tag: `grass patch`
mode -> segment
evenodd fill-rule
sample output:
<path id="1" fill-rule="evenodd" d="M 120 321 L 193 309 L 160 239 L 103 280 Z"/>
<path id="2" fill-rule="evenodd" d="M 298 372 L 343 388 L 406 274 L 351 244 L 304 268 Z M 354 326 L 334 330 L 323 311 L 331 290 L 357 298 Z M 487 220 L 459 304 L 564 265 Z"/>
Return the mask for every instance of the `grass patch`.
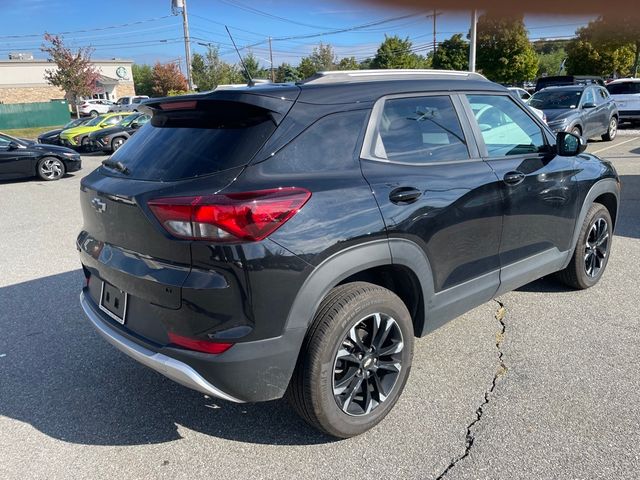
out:
<path id="1" fill-rule="evenodd" d="M 1 132 L 15 137 L 31 139 L 34 140 L 42 133 L 51 130 L 55 129 L 62 128 L 62 124 L 58 126 L 34 127 L 30 128 L 14 129 L 5 130 Z"/>

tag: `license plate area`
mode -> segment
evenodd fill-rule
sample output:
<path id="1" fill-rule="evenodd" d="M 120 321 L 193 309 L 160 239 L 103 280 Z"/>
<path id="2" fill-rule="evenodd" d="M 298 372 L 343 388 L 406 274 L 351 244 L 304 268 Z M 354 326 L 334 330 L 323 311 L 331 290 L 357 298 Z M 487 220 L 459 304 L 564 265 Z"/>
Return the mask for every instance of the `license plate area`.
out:
<path id="1" fill-rule="evenodd" d="M 128 294 L 112 285 L 107 282 L 103 281 L 102 284 L 100 297 L 99 308 L 113 319 L 119 323 L 124 325 L 126 318 L 126 314 Z"/>

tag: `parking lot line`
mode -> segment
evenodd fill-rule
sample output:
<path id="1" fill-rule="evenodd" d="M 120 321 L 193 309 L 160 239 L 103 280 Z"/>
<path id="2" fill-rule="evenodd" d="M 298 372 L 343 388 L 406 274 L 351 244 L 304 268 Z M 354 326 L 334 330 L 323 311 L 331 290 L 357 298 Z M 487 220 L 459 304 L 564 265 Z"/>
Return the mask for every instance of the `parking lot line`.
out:
<path id="1" fill-rule="evenodd" d="M 617 147 L 622 145 L 633 141 L 638 140 L 638 136 L 633 138 L 613 145 L 610 145 L 601 149 L 592 152 L 590 153 L 596 154 L 607 150 L 612 148 Z"/>

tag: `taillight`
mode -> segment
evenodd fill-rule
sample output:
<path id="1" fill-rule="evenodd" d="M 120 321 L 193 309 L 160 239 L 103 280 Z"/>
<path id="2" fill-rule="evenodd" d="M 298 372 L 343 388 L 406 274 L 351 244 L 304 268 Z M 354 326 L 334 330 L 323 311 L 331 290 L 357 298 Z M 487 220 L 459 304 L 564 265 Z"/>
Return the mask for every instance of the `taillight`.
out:
<path id="1" fill-rule="evenodd" d="M 233 345 L 233 343 L 222 343 L 196 339 L 191 338 L 175 334 L 169 331 L 168 335 L 169 339 L 172 344 L 192 350 L 212 354 L 220 354 L 230 349 Z"/>
<path id="2" fill-rule="evenodd" d="M 155 199 L 148 203 L 151 210 L 166 230 L 176 237 L 195 240 L 230 241 L 259 241 L 270 235 L 298 212 L 310 198 L 311 192 L 301 188 L 287 187 L 281 188 L 248 192 L 186 197 L 178 197 Z"/>

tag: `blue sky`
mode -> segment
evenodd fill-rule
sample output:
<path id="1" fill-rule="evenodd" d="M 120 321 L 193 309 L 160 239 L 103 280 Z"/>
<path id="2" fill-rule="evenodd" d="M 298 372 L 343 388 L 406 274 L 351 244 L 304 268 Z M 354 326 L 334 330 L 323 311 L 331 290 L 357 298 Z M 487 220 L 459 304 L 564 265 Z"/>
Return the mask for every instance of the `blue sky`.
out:
<path id="1" fill-rule="evenodd" d="M 225 60 L 236 63 L 237 59 L 223 26 L 228 25 L 239 46 L 258 44 L 251 49 L 265 67 L 269 65 L 268 36 L 273 37 L 274 63 L 289 62 L 295 64 L 321 41 L 333 45 L 339 57 L 354 56 L 359 60 L 372 56 L 385 34 L 409 37 L 418 53 L 425 54 L 433 47 L 433 20 L 424 16 L 410 17 L 341 33 L 329 34 L 333 30 L 349 28 L 414 13 L 409 11 L 387 9 L 361 2 L 310 0 L 301 1 L 277 0 L 254 2 L 247 0 L 187 0 L 192 39 L 192 52 L 204 52 L 208 43 L 218 44 Z M 171 16 L 171 0 L 103 0 L 99 2 L 87 0 L 3 0 L 3 19 L 0 34 L 0 58 L 5 59 L 10 51 L 33 52 L 36 57 L 43 57 L 39 50 L 43 33 L 74 32 L 63 35 L 68 45 L 75 46 L 92 46 L 95 50 L 93 58 L 129 58 L 139 63 L 166 62 L 184 58 L 181 16 Z M 590 17 L 536 17 L 526 16 L 525 21 L 532 39 L 570 37 L 579 26 L 587 23 Z M 460 32 L 466 34 L 469 28 L 469 14 L 465 12 L 442 12 L 437 18 L 437 42 Z M 293 36 L 309 38 L 280 39 Z"/>

